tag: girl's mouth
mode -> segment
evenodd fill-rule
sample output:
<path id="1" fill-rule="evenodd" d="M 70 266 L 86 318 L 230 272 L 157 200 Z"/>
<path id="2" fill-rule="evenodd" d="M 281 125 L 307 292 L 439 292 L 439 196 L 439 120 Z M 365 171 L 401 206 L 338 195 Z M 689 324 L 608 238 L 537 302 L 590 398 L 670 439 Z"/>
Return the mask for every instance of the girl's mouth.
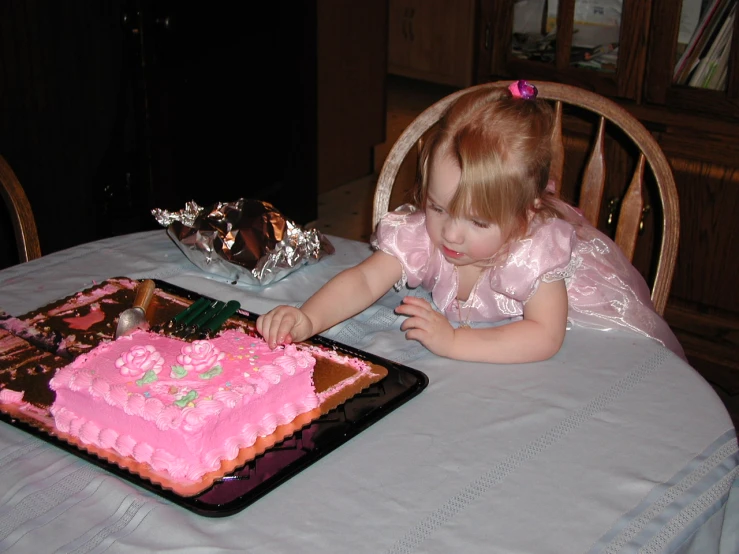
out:
<path id="1" fill-rule="evenodd" d="M 446 257 L 456 259 L 460 258 L 464 255 L 463 254 L 456 251 L 450 249 L 445 246 L 441 245 L 442 252 Z"/>

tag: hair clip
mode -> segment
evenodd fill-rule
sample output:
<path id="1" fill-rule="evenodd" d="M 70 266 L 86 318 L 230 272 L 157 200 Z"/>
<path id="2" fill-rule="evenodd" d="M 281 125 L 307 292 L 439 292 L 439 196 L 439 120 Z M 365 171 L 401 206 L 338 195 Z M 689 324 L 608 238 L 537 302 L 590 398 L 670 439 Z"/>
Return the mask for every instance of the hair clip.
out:
<path id="1" fill-rule="evenodd" d="M 522 98 L 526 100 L 535 100 L 538 94 L 538 89 L 532 84 L 525 80 L 519 80 L 512 83 L 508 88 L 514 98 Z"/>

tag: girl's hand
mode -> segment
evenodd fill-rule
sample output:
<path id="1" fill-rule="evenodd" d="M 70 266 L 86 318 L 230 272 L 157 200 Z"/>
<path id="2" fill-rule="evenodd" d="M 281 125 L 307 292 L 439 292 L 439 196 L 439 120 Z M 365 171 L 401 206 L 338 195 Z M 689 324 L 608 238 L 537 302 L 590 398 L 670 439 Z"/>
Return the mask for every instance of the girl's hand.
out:
<path id="1" fill-rule="evenodd" d="M 314 334 L 311 320 L 298 308 L 283 305 L 276 308 L 258 318 L 256 324 L 257 330 L 272 349 L 281 344 L 288 344 L 305 340 Z"/>
<path id="2" fill-rule="evenodd" d="M 455 330 L 445 316 L 437 311 L 425 300 L 415 297 L 408 296 L 403 299 L 403 303 L 395 311 L 399 314 L 409 316 L 407 320 L 402 323 L 401 330 L 406 332 L 406 338 L 410 340 L 416 340 L 425 346 L 429 351 L 440 356 L 448 356 L 451 351 L 455 335 Z"/>

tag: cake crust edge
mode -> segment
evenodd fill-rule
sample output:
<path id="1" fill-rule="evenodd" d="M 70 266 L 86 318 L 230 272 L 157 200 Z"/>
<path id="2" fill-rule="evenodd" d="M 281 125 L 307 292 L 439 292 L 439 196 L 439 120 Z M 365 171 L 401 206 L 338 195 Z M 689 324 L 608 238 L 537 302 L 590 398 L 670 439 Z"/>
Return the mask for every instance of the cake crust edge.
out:
<path id="1" fill-rule="evenodd" d="M 370 370 L 364 373 L 353 383 L 324 398 L 317 408 L 299 415 L 290 423 L 278 426 L 272 434 L 257 438 L 256 442 L 250 447 L 241 448 L 237 457 L 231 460 L 222 460 L 219 470 L 206 473 L 200 480 L 186 483 L 172 480 L 169 475 L 155 471 L 149 464 L 139 462 L 131 457 L 124 457 L 111 450 L 84 443 L 77 438 L 55 428 L 53 417 L 35 410 L 30 410 L 19 405 L 3 404 L 1 409 L 4 413 L 21 421 L 78 449 L 93 455 L 104 461 L 123 469 L 164 489 L 169 490 L 182 497 L 191 497 L 203 493 L 224 477 L 235 471 L 321 417 L 387 376 L 388 371 L 385 367 L 365 361 L 370 366 Z"/>

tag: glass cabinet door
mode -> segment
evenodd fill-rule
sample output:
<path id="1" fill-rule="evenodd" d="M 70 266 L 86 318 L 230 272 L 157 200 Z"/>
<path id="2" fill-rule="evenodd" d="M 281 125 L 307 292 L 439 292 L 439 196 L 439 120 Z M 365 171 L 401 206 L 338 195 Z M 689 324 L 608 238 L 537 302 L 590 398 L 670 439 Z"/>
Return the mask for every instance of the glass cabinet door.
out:
<path id="1" fill-rule="evenodd" d="M 609 96 L 637 99 L 641 94 L 646 56 L 646 41 L 651 3 L 644 0 L 482 0 L 481 11 L 487 22 L 484 32 L 484 45 L 490 48 L 490 72 L 493 78 L 505 77 L 553 80 L 578 85 Z"/>
<path id="2" fill-rule="evenodd" d="M 622 4 L 621 0 L 575 0 L 572 24 L 567 24 L 570 45 L 569 66 L 614 74 L 617 66 Z M 559 3 L 542 0 L 516 0 L 513 5 L 513 23 L 511 47 L 511 54 L 514 58 L 553 64 L 556 62 L 557 50 Z"/>

